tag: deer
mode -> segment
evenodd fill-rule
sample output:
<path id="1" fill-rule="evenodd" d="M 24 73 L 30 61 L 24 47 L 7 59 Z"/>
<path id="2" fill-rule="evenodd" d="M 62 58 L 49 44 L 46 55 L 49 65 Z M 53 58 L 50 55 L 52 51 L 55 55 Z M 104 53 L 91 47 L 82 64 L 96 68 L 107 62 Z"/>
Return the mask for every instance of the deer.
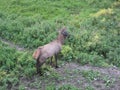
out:
<path id="1" fill-rule="evenodd" d="M 36 67 L 37 73 L 40 73 L 41 75 L 41 70 L 39 68 L 46 62 L 47 58 L 51 58 L 51 62 L 52 62 L 52 58 L 54 55 L 55 59 L 55 68 L 58 68 L 57 61 L 58 54 L 61 50 L 62 49 L 62 45 L 63 45 L 65 40 L 69 35 L 66 28 L 63 28 L 58 31 L 58 35 L 56 39 L 49 43 L 45 45 L 41 46 L 38 47 L 34 52 L 32 56 L 33 56 L 33 57 L 36 61 Z"/>

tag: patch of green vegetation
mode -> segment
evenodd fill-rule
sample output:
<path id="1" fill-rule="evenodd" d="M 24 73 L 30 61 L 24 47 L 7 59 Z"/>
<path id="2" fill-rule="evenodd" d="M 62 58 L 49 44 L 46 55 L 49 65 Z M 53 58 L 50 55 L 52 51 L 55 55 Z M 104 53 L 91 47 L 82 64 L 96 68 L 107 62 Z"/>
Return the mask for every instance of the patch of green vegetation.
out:
<path id="1" fill-rule="evenodd" d="M 90 82 L 94 81 L 95 80 L 99 80 L 103 81 L 104 85 L 107 87 L 108 87 L 112 86 L 115 81 L 116 80 L 112 77 L 107 76 L 109 75 L 103 75 L 100 73 L 96 71 L 90 70 L 86 70 L 88 71 L 81 71 L 82 76 Z M 92 90 L 91 88 L 90 90 Z"/>
<path id="2" fill-rule="evenodd" d="M 19 90 L 25 90 L 25 86 L 24 85 L 20 85 L 18 89 Z"/>
<path id="3" fill-rule="evenodd" d="M 1 52 L 0 57 L 0 83 L 1 83 L 0 85 L 4 86 L 9 87 L 9 85 L 13 86 L 19 83 L 19 77 L 22 76 L 27 76 L 29 77 L 34 75 L 35 73 L 34 61 L 33 60 L 30 54 L 31 53 L 25 52 L 19 52 L 5 44 L 0 41 L 0 49 L 1 47 L 0 54 Z"/>
<path id="4" fill-rule="evenodd" d="M 42 0 L 38 1 L 40 0 L 31 0 L 33 1 L 26 0 L 28 1 L 24 0 L 18 1 L 14 0 L 10 1 L 6 0 L 7 1 L 2 2 L 4 1 L 0 1 L 1 4 L 0 4 L 2 7 L 0 9 L 11 14 L 15 13 L 16 14 L 24 16 L 40 17 L 44 19 L 50 19 L 57 18 L 62 16 L 62 17 L 66 16 L 66 17 L 70 15 L 71 14 L 77 14 L 81 11 L 83 6 L 88 6 L 88 3 L 84 1 L 81 1 L 81 2 L 77 0 L 74 1 L 74 4 L 73 1 L 69 0 L 68 1 L 60 0 L 62 1 L 53 0 L 55 1 L 45 0 L 47 1 Z"/>
<path id="5" fill-rule="evenodd" d="M 113 78 L 108 77 L 110 76 L 102 76 L 102 80 L 104 81 L 106 87 L 110 87 L 112 84 L 113 86 L 113 84 L 115 81 L 115 79 Z"/>
<path id="6" fill-rule="evenodd" d="M 4 39 L 8 40 L 21 45 L 27 48 L 32 49 L 36 48 L 47 43 L 56 38 L 57 34 L 56 30 L 66 25 L 70 34 L 70 38 L 64 42 L 67 42 L 63 47 L 63 49 L 60 55 L 60 60 L 76 61 L 83 65 L 88 64 L 96 66 L 105 66 L 114 65 L 120 67 L 120 29 L 119 31 L 120 25 L 120 11 L 119 6 L 120 0 L 114 1 L 116 0 L 73 0 L 75 1 L 69 0 L 4 0 L 0 0 L 0 37 Z M 32 52 L 20 52 L 0 42 L 0 81 L 0 85 L 5 85 L 1 88 L 9 87 L 6 85 L 11 82 L 13 86 L 18 83 L 19 76 L 27 76 L 32 77 L 35 73 L 35 62 L 32 58 Z M 45 74 L 49 76 L 49 69 L 45 70 Z M 85 76 L 86 76 L 92 73 L 84 72 Z M 54 73 L 52 76 L 58 78 L 57 74 Z M 94 75 L 91 75 L 90 80 L 93 79 Z M 18 87 L 23 89 L 23 86 Z"/>
<path id="7" fill-rule="evenodd" d="M 87 80 L 88 78 L 88 81 L 96 80 L 100 77 L 100 73 L 96 71 L 90 70 L 88 71 L 81 71 L 82 76 L 86 78 Z"/>

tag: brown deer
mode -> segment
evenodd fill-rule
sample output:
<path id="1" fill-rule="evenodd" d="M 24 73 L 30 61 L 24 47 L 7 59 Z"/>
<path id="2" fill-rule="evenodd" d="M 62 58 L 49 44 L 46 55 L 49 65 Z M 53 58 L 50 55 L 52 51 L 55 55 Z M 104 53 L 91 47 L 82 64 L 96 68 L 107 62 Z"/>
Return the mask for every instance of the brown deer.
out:
<path id="1" fill-rule="evenodd" d="M 57 68 L 58 67 L 57 64 L 57 56 L 58 54 L 61 50 L 62 45 L 64 44 L 64 40 L 65 40 L 67 36 L 69 36 L 68 32 L 67 32 L 66 28 L 62 28 L 64 29 L 59 30 L 59 33 L 57 39 L 56 39 L 49 43 L 43 46 L 38 47 L 36 51 L 35 49 L 35 52 L 33 54 L 33 58 L 36 59 L 36 65 L 37 73 L 41 73 L 41 70 L 40 72 L 39 67 L 41 67 L 45 62 L 47 58 L 51 57 L 51 62 L 52 60 L 52 56 L 55 56 L 55 67 Z"/>

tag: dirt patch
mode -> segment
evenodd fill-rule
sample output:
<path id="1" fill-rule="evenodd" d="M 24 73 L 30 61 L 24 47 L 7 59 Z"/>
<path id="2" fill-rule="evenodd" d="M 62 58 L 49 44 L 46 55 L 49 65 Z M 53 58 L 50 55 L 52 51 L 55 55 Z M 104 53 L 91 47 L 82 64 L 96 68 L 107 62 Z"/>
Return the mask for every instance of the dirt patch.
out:
<path id="1" fill-rule="evenodd" d="M 120 90 L 120 71 L 119 69 L 115 67 L 105 68 L 89 66 L 89 65 L 82 66 L 78 64 L 74 63 L 67 63 L 63 65 L 57 69 L 53 69 L 54 72 L 58 74 L 52 74 L 49 72 L 45 75 L 42 77 L 38 75 L 33 76 L 31 79 L 26 79 L 25 77 L 20 79 L 20 86 L 21 84 L 25 86 L 25 90 L 38 90 L 38 89 L 42 90 L 46 90 L 47 87 L 53 85 L 57 88 L 61 87 L 65 85 L 69 85 L 74 86 L 80 89 L 81 90 Z"/>
<path id="2" fill-rule="evenodd" d="M 114 67 L 107 68 L 95 67 L 87 65 L 83 66 L 78 65 L 80 64 L 72 63 L 68 63 L 66 64 L 62 67 L 57 69 L 56 71 L 64 77 L 69 76 L 71 77 L 65 80 L 60 82 L 60 83 L 64 85 L 65 84 L 69 84 L 74 85 L 79 88 L 85 89 L 87 87 L 91 87 L 95 90 L 120 90 L 120 70 L 118 68 Z M 100 75 L 97 77 L 95 77 L 96 79 L 89 81 L 83 77 L 83 76 L 81 72 L 82 71 L 91 71 L 91 70 L 95 72 L 99 72 Z M 67 71 L 70 73 L 65 72 Z M 94 74 L 93 75 L 94 77 Z"/>
<path id="3" fill-rule="evenodd" d="M 68 63 L 62 67 L 58 69 L 58 71 L 64 68 L 68 69 L 69 71 L 69 69 L 72 70 L 77 70 L 75 69 L 80 70 L 92 70 L 100 72 L 100 73 L 108 75 L 112 77 L 119 78 L 120 78 L 120 70 L 116 67 L 110 67 L 106 68 L 102 67 L 96 67 L 88 65 L 80 66 L 79 64 L 73 63 Z"/>

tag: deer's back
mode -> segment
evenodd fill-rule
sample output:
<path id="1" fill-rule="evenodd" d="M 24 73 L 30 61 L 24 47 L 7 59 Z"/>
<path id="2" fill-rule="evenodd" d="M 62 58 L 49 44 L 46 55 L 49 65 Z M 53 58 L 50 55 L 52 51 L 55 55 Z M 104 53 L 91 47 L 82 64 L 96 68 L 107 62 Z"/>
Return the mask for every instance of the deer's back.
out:
<path id="1" fill-rule="evenodd" d="M 50 43 L 43 46 L 42 51 L 41 49 L 42 56 L 47 58 L 53 56 L 53 55 L 58 53 L 59 51 L 60 53 L 61 47 L 62 45 L 58 42 L 56 41 L 54 41 Z"/>

